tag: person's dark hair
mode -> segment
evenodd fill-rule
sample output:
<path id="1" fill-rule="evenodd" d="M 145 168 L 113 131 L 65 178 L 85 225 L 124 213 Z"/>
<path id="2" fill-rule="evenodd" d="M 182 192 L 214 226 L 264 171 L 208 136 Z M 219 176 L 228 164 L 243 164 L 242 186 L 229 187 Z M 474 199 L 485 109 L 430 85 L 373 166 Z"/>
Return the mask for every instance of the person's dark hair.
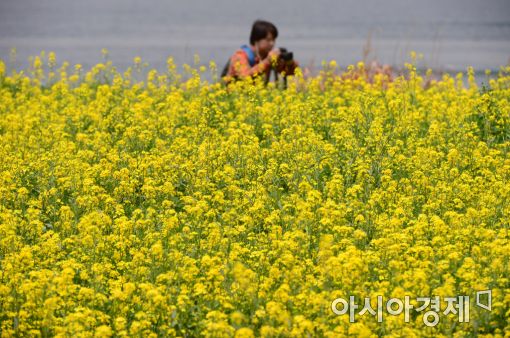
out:
<path id="1" fill-rule="evenodd" d="M 278 35 L 278 31 L 275 25 L 267 21 L 261 20 L 256 20 L 253 24 L 250 36 L 250 44 L 255 44 L 255 42 L 265 38 L 269 34 L 267 33 L 271 33 L 275 39 L 276 39 Z"/>

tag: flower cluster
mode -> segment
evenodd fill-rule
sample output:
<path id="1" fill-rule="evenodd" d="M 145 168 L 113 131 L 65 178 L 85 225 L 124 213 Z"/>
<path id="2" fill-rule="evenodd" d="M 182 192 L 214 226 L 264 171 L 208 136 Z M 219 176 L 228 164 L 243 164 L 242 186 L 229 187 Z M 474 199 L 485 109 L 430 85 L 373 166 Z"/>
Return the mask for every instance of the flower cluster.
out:
<path id="1" fill-rule="evenodd" d="M 185 74 L 178 73 L 171 58 L 166 72 L 141 72 L 141 60 L 137 57 L 134 67 L 121 74 L 107 61 L 85 73 L 79 64 L 70 70 L 66 62 L 58 69 L 54 54 L 35 58 L 28 72 L 8 71 L 0 60 L 0 336 L 91 336 L 322 337 L 502 336 L 510 331 L 510 238 L 510 68 L 505 68 L 482 89 L 477 86 L 469 69 L 467 86 L 461 74 L 427 82 L 410 63 L 407 74 L 390 80 L 382 72 L 369 81 L 363 76 L 336 76 L 326 69 L 317 76 L 304 78 L 299 70 L 288 81 L 288 88 L 249 79 L 226 86 L 203 78 L 206 67 L 185 67 Z M 425 327 L 421 314 L 412 313 L 408 323 L 400 316 L 387 316 L 382 324 L 372 316 L 359 317 L 355 324 L 331 311 L 331 302 L 338 297 L 415 297 L 468 295 L 492 289 L 492 311 L 472 307 L 469 323 L 459 323 L 454 315 L 444 316 L 436 327 Z"/>

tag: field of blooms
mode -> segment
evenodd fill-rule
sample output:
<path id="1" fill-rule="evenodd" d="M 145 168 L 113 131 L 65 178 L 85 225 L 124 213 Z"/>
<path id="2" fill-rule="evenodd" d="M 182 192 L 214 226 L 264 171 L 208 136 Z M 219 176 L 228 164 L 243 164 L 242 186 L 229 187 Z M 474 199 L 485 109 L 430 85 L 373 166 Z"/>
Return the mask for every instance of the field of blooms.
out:
<path id="1" fill-rule="evenodd" d="M 341 77 L 334 61 L 325 64 L 318 75 L 306 78 L 298 71 L 284 90 L 280 84 L 241 81 L 227 87 L 216 79 L 216 66 L 185 66 L 180 72 L 170 57 L 167 72 L 143 71 L 139 57 L 125 73 L 117 72 L 109 60 L 85 72 L 80 65 L 57 64 L 53 53 L 33 58 L 30 69 L 16 72 L 0 60 L 0 337 L 98 336 L 262 337 L 510 337 L 510 67 L 503 67 L 482 86 L 476 83 L 472 70 L 434 80 L 417 72 L 413 62 L 406 65 L 406 74 L 389 81 L 383 74 L 367 78 L 364 63 L 349 67 Z M 467 310 L 447 301 L 448 297 L 469 296 L 469 319 L 458 319 Z M 477 305 L 476 292 L 490 290 L 491 310 Z M 397 312 L 408 295 L 413 310 Z M 355 298 L 358 309 L 333 300 Z M 419 310 L 423 296 L 433 299 L 426 309 Z M 378 295 L 384 299 L 382 321 L 379 317 Z M 389 298 L 402 300 L 387 308 Z M 368 297 L 372 308 L 361 311 Z M 203 77 L 212 72 L 213 81 Z"/>

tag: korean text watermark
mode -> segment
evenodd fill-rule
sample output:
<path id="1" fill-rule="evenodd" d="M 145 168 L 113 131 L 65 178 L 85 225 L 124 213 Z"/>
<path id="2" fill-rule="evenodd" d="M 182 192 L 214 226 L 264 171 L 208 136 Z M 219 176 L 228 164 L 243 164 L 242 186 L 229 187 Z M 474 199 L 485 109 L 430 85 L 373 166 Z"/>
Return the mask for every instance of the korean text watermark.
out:
<path id="1" fill-rule="evenodd" d="M 355 296 L 349 296 L 349 300 L 342 298 L 335 299 L 331 304 L 332 311 L 337 315 L 343 315 L 349 313 L 349 322 L 354 323 L 356 314 L 362 316 L 368 313 L 377 317 L 377 322 L 382 322 L 384 309 L 390 315 L 396 316 L 404 312 L 404 321 L 409 323 L 411 310 L 418 312 L 426 311 L 423 314 L 423 321 L 425 325 L 431 327 L 438 324 L 440 314 L 447 315 L 451 313 L 457 315 L 459 322 L 464 323 L 469 322 L 470 310 L 470 296 L 443 297 L 443 301 L 447 303 L 446 307 L 442 312 L 440 308 L 441 300 L 440 296 L 426 297 L 416 297 L 417 306 L 411 305 L 411 297 L 405 296 L 403 300 L 396 298 L 388 299 L 384 304 L 382 296 L 377 296 L 377 307 L 373 308 L 369 297 L 365 297 L 360 311 L 356 311 L 361 307 L 355 301 Z M 492 294 L 491 290 L 476 291 L 476 306 L 489 311 L 492 311 Z"/>

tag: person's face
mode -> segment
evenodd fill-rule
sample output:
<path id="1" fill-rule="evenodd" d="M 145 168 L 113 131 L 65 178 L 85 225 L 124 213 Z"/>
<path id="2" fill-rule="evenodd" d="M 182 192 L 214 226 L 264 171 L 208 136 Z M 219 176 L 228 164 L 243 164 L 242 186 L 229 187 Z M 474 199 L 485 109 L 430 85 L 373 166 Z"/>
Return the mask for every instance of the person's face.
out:
<path id="1" fill-rule="evenodd" d="M 275 39 L 271 33 L 268 33 L 266 37 L 256 42 L 256 44 L 258 47 L 259 52 L 262 56 L 266 56 L 274 47 L 275 43 Z"/>

